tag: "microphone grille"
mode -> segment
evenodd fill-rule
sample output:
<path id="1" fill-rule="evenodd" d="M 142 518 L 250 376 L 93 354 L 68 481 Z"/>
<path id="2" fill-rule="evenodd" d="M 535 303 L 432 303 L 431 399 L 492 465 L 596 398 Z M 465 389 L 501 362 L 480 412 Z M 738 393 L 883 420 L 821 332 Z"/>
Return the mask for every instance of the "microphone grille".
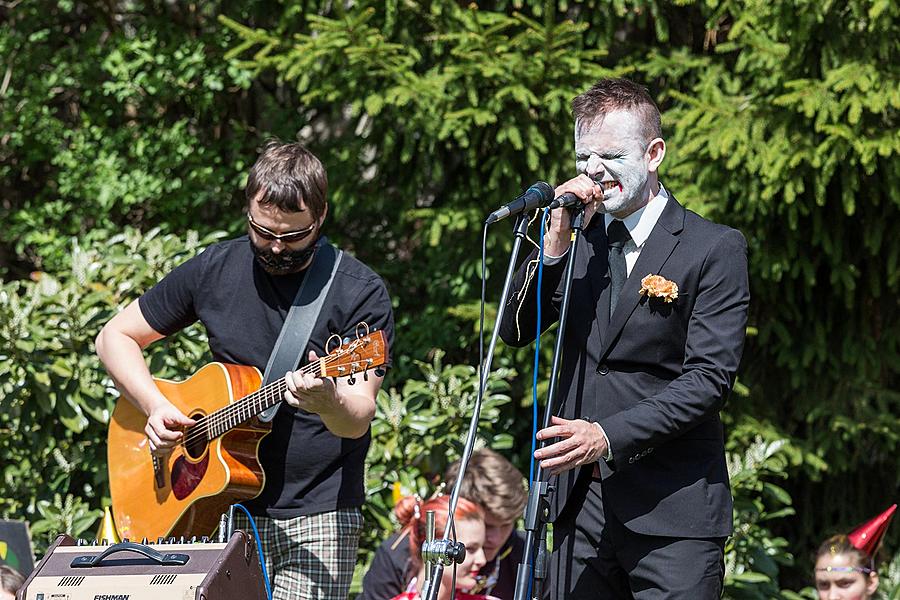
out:
<path id="1" fill-rule="evenodd" d="M 538 192 L 542 198 L 542 206 L 545 206 L 555 199 L 555 191 L 547 182 L 539 181 L 532 185 L 529 189 Z"/>

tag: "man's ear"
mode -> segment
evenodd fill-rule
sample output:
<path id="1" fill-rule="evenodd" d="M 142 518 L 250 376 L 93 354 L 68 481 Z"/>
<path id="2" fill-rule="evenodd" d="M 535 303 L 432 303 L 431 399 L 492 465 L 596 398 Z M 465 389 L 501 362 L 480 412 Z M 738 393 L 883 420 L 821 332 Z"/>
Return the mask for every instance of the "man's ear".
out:
<path id="1" fill-rule="evenodd" d="M 666 151 L 666 146 L 665 141 L 661 138 L 654 138 L 650 143 L 647 150 L 648 166 L 648 172 L 656 172 L 663 161 Z"/>

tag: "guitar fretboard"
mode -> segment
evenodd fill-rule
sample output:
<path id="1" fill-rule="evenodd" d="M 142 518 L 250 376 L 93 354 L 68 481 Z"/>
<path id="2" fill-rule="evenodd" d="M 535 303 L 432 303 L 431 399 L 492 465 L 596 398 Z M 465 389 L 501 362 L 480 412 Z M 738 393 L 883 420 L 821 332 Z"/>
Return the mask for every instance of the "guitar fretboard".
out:
<path id="1" fill-rule="evenodd" d="M 185 444 L 202 437 L 205 441 L 217 438 L 238 426 L 248 421 L 255 416 L 283 400 L 283 396 L 288 387 L 283 377 L 216 411 L 198 419 L 195 425 L 189 428 L 185 433 Z M 301 370 L 307 373 L 313 373 L 319 371 L 317 363 L 310 363 Z"/>

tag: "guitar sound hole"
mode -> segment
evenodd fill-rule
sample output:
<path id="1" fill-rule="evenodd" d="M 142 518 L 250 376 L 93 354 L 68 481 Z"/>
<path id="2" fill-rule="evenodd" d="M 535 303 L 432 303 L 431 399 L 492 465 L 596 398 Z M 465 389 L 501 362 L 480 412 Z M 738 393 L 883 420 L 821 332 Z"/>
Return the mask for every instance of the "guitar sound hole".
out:
<path id="1" fill-rule="evenodd" d="M 205 431 L 198 427 L 194 427 L 185 431 L 185 451 L 187 455 L 196 460 L 203 456 L 208 444 L 208 440 Z M 191 415 L 192 419 L 197 420 L 203 415 Z"/>

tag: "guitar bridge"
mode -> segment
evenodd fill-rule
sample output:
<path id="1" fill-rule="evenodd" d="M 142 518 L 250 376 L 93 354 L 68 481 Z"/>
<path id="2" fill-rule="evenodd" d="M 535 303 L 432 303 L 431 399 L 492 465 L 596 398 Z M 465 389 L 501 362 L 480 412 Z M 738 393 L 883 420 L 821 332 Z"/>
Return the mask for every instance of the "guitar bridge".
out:
<path id="1" fill-rule="evenodd" d="M 152 459 L 152 463 L 154 474 L 155 484 L 159 490 L 165 486 L 165 476 L 163 470 L 163 462 L 160 457 L 155 454 L 151 454 Z"/>

